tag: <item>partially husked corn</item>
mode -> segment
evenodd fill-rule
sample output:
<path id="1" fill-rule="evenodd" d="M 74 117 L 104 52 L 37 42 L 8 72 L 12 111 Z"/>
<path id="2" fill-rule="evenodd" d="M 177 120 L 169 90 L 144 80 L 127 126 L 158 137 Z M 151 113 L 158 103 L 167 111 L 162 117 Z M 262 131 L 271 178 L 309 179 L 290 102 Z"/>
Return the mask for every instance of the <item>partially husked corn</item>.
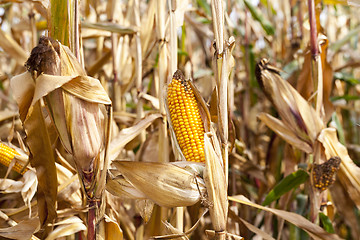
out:
<path id="1" fill-rule="evenodd" d="M 7 167 L 9 167 L 10 163 L 11 163 L 15 156 L 20 154 L 14 149 L 2 143 L 0 143 L 0 163 Z M 13 170 L 19 173 L 23 174 L 28 170 L 26 169 L 21 173 L 23 166 L 17 162 L 16 162 L 12 169 Z"/>
<path id="2" fill-rule="evenodd" d="M 198 105 L 195 96 L 188 80 L 184 80 L 184 76 L 180 70 L 177 70 L 174 74 L 171 82 L 168 87 L 167 98 L 170 115 L 172 124 L 178 143 L 186 161 L 205 162 L 204 145 L 204 128 Z"/>

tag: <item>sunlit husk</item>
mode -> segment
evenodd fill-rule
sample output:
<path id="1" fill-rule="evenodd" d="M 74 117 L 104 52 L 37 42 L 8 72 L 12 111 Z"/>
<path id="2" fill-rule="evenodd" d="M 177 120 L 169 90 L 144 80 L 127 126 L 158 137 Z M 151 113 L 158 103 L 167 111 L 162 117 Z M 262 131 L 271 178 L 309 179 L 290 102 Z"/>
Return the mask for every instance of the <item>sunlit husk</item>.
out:
<path id="1" fill-rule="evenodd" d="M 137 200 L 142 199 L 146 199 L 146 195 L 142 193 L 142 192 L 138 190 L 127 180 L 123 177 L 122 176 L 110 177 L 113 175 L 109 173 L 106 185 L 106 190 L 115 196 L 126 199 L 135 199 Z"/>
<path id="2" fill-rule="evenodd" d="M 269 65 L 267 59 L 263 59 L 257 64 L 256 74 L 259 82 L 267 96 L 272 102 L 278 111 L 281 118 L 285 125 L 301 140 L 310 145 L 314 143 L 318 134 L 324 126 L 321 120 L 314 110 L 310 105 L 289 83 L 282 79 L 279 73 L 279 70 Z"/>
<path id="3" fill-rule="evenodd" d="M 206 160 L 205 164 L 204 179 L 207 191 L 209 203 L 209 210 L 212 221 L 213 226 L 215 231 L 221 232 L 226 230 L 226 225 L 228 210 L 227 192 L 227 188 L 223 165 L 222 164 L 222 159 L 220 154 L 216 153 L 210 138 L 206 133 L 204 138 L 205 146 L 205 158 Z M 216 138 L 213 135 L 212 138 Z"/>
<path id="4" fill-rule="evenodd" d="M 134 187 L 160 206 L 169 207 L 189 206 L 194 204 L 199 201 L 201 196 L 205 191 L 204 183 L 202 179 L 196 176 L 192 173 L 174 165 L 170 164 L 150 162 L 140 162 L 118 161 L 114 161 L 113 166 L 117 168 L 121 173 Z"/>

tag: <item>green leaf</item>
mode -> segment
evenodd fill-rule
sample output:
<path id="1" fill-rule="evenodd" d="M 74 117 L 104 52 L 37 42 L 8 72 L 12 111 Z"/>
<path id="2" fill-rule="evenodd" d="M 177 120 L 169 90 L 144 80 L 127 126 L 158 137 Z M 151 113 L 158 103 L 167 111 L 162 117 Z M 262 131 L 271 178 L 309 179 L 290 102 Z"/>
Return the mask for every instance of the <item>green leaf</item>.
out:
<path id="1" fill-rule="evenodd" d="M 360 30 L 360 26 L 357 27 L 349 31 L 347 35 L 344 37 L 333 43 L 328 47 L 333 51 L 336 52 L 343 46 L 349 42 L 352 38 L 357 36 L 359 34 Z"/>
<path id="2" fill-rule="evenodd" d="M 248 0 L 244 0 L 244 2 L 246 6 L 250 12 L 253 18 L 260 23 L 263 28 L 268 35 L 274 35 L 275 31 L 275 29 L 269 21 L 265 18 L 264 17 L 261 12 L 258 11 Z"/>
<path id="3" fill-rule="evenodd" d="M 320 219 L 324 229 L 329 233 L 335 233 L 333 226 L 330 219 L 325 214 L 320 212 L 319 215 Z"/>
<path id="4" fill-rule="evenodd" d="M 356 85 L 360 83 L 360 80 L 356 79 L 352 74 L 341 72 L 335 72 L 334 74 L 334 78 L 337 79 L 341 80 L 347 83 L 352 85 Z"/>
<path id="5" fill-rule="evenodd" d="M 345 141 L 345 137 L 344 130 L 336 113 L 335 111 L 332 116 L 332 121 L 334 121 L 336 125 L 337 131 L 339 136 L 339 140 L 341 144 L 346 145 Z"/>
<path id="6" fill-rule="evenodd" d="M 347 101 L 356 100 L 360 100 L 360 97 L 359 96 L 351 95 L 344 95 L 340 96 L 335 96 L 330 98 L 331 101 L 334 101 L 342 99 Z"/>
<path id="7" fill-rule="evenodd" d="M 308 180 L 309 174 L 305 171 L 301 169 L 287 176 L 276 185 L 269 193 L 266 197 L 262 205 L 265 206 L 278 199 L 284 194 L 297 187 Z"/>

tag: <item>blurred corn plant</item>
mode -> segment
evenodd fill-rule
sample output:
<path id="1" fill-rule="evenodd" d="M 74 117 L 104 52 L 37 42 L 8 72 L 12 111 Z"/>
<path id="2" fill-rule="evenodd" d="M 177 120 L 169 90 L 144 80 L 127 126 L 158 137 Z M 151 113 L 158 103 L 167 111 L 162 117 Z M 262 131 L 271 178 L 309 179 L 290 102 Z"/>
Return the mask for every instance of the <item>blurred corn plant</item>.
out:
<path id="1" fill-rule="evenodd" d="M 310 0 L 232 1 L 203 0 L 170 1 L 160 0 L 24 1 L 0 1 L 0 178 L 0 236 L 13 239 L 85 239 L 230 239 L 359 239 L 359 115 L 359 14 L 358 1 Z M 111 115 L 111 102 L 115 110 Z"/>

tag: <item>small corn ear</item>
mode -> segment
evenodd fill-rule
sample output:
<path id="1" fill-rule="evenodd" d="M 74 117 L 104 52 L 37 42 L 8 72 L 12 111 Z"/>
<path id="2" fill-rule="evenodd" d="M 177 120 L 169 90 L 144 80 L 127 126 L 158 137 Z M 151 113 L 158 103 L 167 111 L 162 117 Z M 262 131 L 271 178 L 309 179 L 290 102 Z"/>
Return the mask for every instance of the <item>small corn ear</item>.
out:
<path id="1" fill-rule="evenodd" d="M 16 150 L 2 143 L 0 143 L 0 163 L 7 167 L 9 167 L 10 164 L 16 155 L 20 155 Z M 23 166 L 17 162 L 16 162 L 12 169 L 13 170 L 21 174 L 23 174 L 28 170 L 26 169 L 21 172 L 21 171 L 23 168 Z"/>
<path id="2" fill-rule="evenodd" d="M 177 142 L 186 161 L 205 162 L 204 143 L 204 124 L 200 114 L 199 107 L 192 87 L 189 81 L 184 79 L 184 76 L 180 70 L 177 70 L 174 74 L 171 82 L 168 86 L 167 99 L 168 108 L 171 122 L 176 138 Z"/>

